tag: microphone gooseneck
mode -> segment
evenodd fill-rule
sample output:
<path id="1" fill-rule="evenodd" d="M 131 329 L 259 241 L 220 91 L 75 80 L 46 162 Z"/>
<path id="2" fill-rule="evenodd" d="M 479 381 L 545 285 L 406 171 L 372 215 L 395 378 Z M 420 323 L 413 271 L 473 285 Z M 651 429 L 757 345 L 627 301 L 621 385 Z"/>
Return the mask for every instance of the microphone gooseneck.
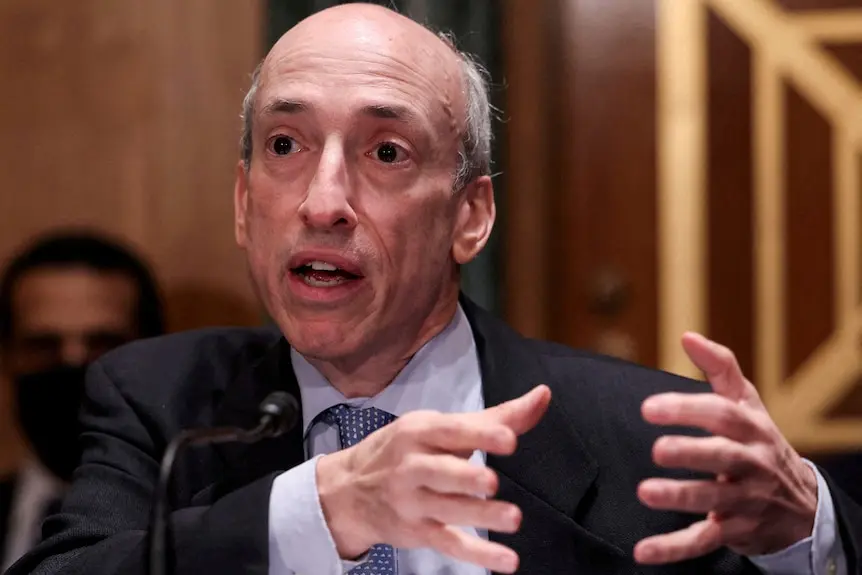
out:
<path id="1" fill-rule="evenodd" d="M 253 443 L 262 439 L 278 437 L 291 429 L 296 425 L 299 415 L 299 407 L 295 398 L 286 392 L 278 391 L 268 395 L 260 405 L 259 409 L 261 416 L 259 424 L 254 428 L 249 430 L 231 427 L 192 429 L 179 432 L 168 445 L 161 461 L 160 472 L 154 496 L 154 502 L 151 513 L 148 562 L 150 575 L 168 575 L 168 566 L 171 562 L 166 554 L 170 551 L 168 546 L 169 508 L 169 492 L 172 470 L 179 451 L 186 446 L 196 446 L 232 442 Z"/>

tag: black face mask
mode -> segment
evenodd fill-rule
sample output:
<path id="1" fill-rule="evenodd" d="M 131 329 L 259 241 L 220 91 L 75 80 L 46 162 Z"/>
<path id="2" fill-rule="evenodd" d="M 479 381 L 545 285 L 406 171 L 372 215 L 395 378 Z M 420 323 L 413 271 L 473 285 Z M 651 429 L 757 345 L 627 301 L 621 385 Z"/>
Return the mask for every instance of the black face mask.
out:
<path id="1" fill-rule="evenodd" d="M 15 379 L 15 388 L 19 421 L 26 436 L 44 466 L 61 479 L 69 481 L 80 459 L 81 451 L 78 441 L 80 430 L 78 416 L 84 394 L 85 368 L 67 366 L 21 376 Z"/>

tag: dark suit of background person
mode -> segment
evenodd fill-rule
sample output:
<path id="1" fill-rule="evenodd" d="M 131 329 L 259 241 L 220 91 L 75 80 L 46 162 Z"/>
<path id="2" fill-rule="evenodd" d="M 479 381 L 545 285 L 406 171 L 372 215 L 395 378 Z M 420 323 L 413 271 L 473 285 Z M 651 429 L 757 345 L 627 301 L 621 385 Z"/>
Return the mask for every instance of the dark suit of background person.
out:
<path id="1" fill-rule="evenodd" d="M 13 384 L 16 414 L 32 453 L 17 472 L 0 482 L 0 568 L 6 569 L 38 541 L 42 519 L 57 506 L 81 454 L 77 441 L 77 418 L 87 365 L 102 353 L 137 338 L 164 334 L 160 301 L 154 279 L 143 263 L 125 247 L 97 234 L 76 230 L 59 230 L 36 237 L 9 263 L 0 280 L 0 356 L 4 373 Z"/>
<path id="2" fill-rule="evenodd" d="M 490 165 L 490 114 L 486 84 L 476 63 L 428 30 L 384 8 L 366 4 L 346 4 L 317 13 L 292 29 L 277 43 L 255 75 L 243 111 L 245 121 L 235 191 L 237 243 L 245 250 L 256 289 L 279 328 L 205 330 L 136 343 L 105 356 L 90 369 L 83 418 L 83 459 L 62 509 L 45 522 L 45 540 L 10 573 L 145 574 L 149 512 L 160 459 L 170 437 L 189 427 L 256 424 L 260 402 L 274 389 L 287 390 L 307 405 L 300 367 L 305 361 L 344 403 L 373 401 L 407 382 L 417 362 L 445 373 L 446 357 L 423 353 L 461 325 L 480 377 L 465 380 L 481 390 L 482 409 L 459 413 L 433 413 L 413 408 L 354 445 L 310 457 L 302 425 L 278 439 L 184 451 L 171 489 L 177 573 L 283 573 L 273 560 L 281 548 L 294 546 L 297 565 L 314 545 L 328 549 L 326 572 L 340 572 L 342 557 L 390 574 L 394 569 L 393 555 L 366 551 L 381 544 L 395 548 L 396 563 L 412 562 L 415 547 L 436 549 L 435 566 L 455 553 L 501 571 L 514 571 L 516 556 L 497 541 L 519 553 L 521 573 L 755 573 L 766 552 L 770 572 L 812 573 L 808 548 L 817 556 L 813 572 L 826 574 L 833 559 L 859 573 L 862 510 L 788 447 L 728 350 L 691 333 L 681 340 L 688 355 L 706 374 L 711 386 L 520 336 L 458 294 L 459 272 L 487 243 L 495 217 Z M 492 542 L 473 537 L 468 545 L 441 525 L 487 526 Z M 675 481 L 693 474 L 665 469 L 674 462 L 712 471 L 695 484 Z M 704 525 L 703 537 L 669 546 L 687 532 L 651 539 L 651 535 Z M 707 519 L 678 511 L 694 504 L 723 512 Z M 291 536 L 289 517 L 308 521 L 320 537 L 301 531 Z M 469 465 L 463 454 L 486 451 L 488 469 Z M 804 550 L 788 567 L 773 551 Z M 355 421 L 376 412 L 342 406 Z M 490 490 L 490 477 L 500 481 L 496 498 L 475 497 Z M 679 425 L 680 420 L 715 431 L 713 437 Z M 302 487 L 312 491 L 312 498 L 296 505 Z M 420 561 L 414 570 L 428 573 L 436 569 Z M 695 500 L 667 499 L 682 493 L 696 494 Z M 454 535 L 455 545 L 438 539 L 443 532 Z M 433 371 L 424 392 L 435 392 Z M 673 559 L 699 557 L 682 566 Z M 445 563 L 459 575 L 467 568 Z M 715 504 L 702 498 L 716 492 Z"/>

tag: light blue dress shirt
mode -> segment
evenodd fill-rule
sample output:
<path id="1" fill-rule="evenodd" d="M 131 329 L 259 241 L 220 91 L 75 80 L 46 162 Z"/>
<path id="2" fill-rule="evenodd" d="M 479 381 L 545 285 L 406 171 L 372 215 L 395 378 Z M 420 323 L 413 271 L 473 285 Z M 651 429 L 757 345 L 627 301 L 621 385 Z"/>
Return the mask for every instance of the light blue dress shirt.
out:
<path id="1" fill-rule="evenodd" d="M 476 346 L 468 321 L 460 305 L 451 323 L 416 354 L 391 384 L 375 397 L 347 399 L 298 353 L 292 350 L 291 357 L 301 393 L 305 439 L 306 462 L 280 475 L 273 483 L 269 511 L 269 575 L 343 575 L 357 564 L 340 559 L 325 521 L 317 493 L 315 468 L 318 457 L 341 449 L 337 428 L 319 420 L 317 416 L 331 407 L 343 403 L 362 408 L 375 407 L 397 416 L 419 409 L 428 409 L 446 413 L 475 412 L 484 409 L 481 374 Z M 751 558 L 763 572 L 774 575 L 846 575 L 846 563 L 836 526 L 833 504 L 828 488 L 818 471 L 818 507 L 812 536 L 776 554 Z M 431 549 L 398 549 L 398 575 L 488 575 L 486 569 L 449 558 Z M 478 450 L 471 458 L 471 462 L 483 466 L 486 457 Z M 468 532 L 487 538 L 487 531 L 464 528 Z"/>

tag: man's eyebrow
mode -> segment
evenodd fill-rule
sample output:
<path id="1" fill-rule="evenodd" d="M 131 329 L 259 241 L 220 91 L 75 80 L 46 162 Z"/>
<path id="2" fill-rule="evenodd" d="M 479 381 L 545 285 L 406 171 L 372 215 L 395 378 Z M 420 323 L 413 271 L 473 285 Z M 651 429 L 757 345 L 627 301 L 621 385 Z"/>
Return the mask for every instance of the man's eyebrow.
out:
<path id="1" fill-rule="evenodd" d="M 412 110 L 406 106 L 383 104 L 372 104 L 362 107 L 360 111 L 362 115 L 380 119 L 391 119 L 406 122 L 416 121 L 418 115 Z"/>
<path id="2" fill-rule="evenodd" d="M 312 107 L 305 102 L 300 100 L 294 100 L 279 98 L 267 104 L 262 110 L 262 114 L 266 115 L 283 114 L 296 114 L 307 111 Z"/>
<path id="3" fill-rule="evenodd" d="M 396 104 L 388 104 L 376 103 L 363 106 L 358 110 L 360 115 L 372 118 L 399 121 L 405 123 L 418 123 L 420 119 L 416 111 L 407 106 Z M 262 110 L 262 115 L 274 115 L 283 114 L 294 115 L 313 110 L 313 106 L 307 101 L 284 98 L 277 98 L 265 105 Z"/>

